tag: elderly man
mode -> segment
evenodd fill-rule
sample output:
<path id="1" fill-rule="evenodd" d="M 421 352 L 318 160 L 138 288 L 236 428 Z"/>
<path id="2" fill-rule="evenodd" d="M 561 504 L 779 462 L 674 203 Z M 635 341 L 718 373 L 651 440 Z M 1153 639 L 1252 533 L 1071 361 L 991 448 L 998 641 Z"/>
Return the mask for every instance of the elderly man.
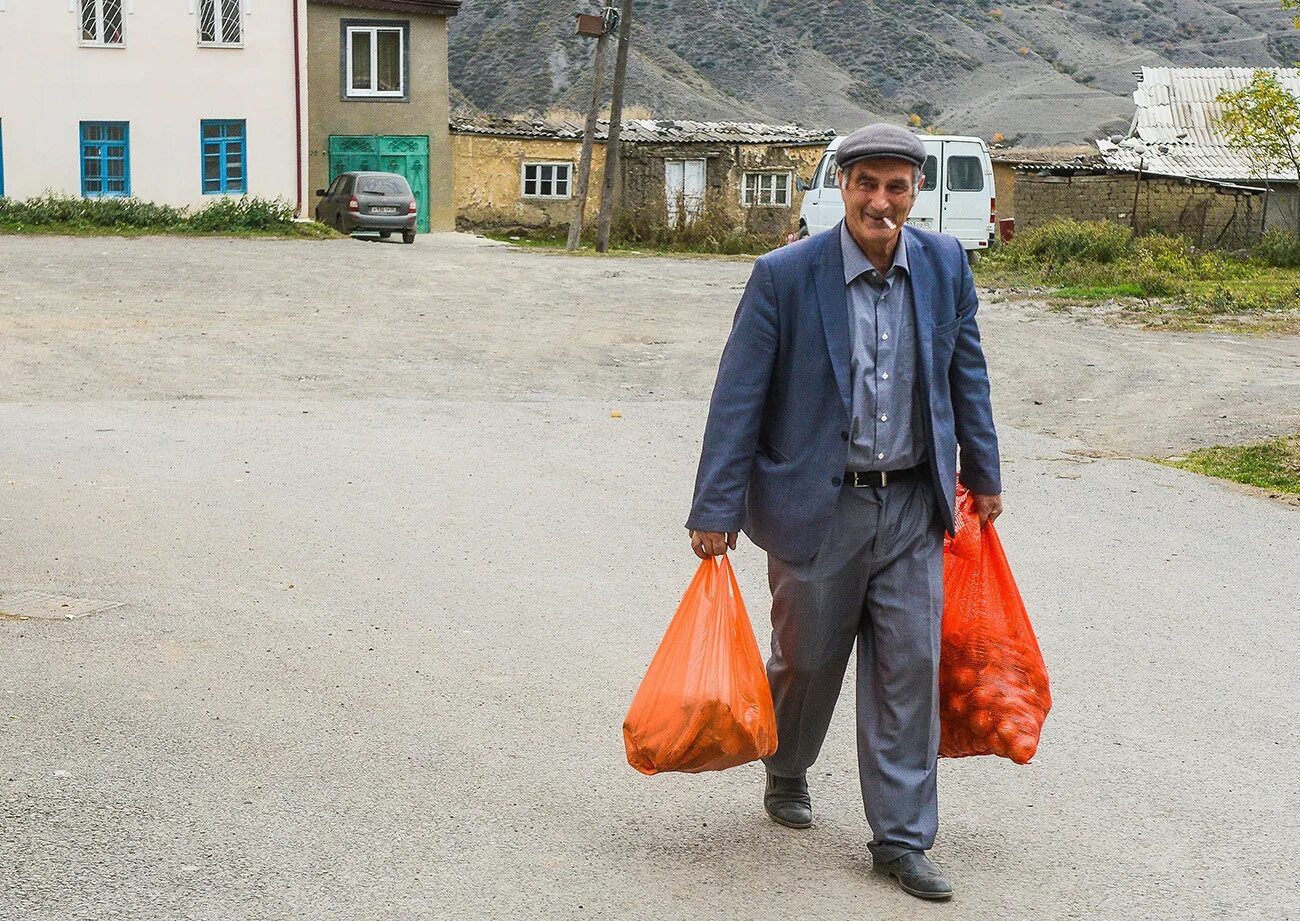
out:
<path id="1" fill-rule="evenodd" d="M 778 824 L 806 829 L 814 818 L 805 774 L 819 754 L 855 641 L 859 773 L 874 866 L 918 898 L 948 899 L 953 887 L 926 855 L 937 832 L 938 665 L 943 597 L 942 536 L 954 528 L 958 444 L 961 450 L 960 480 L 974 495 L 981 523 L 1001 514 L 1000 464 L 986 368 L 975 318 L 978 300 L 966 255 L 956 238 L 905 226 L 921 182 L 926 149 L 914 134 L 878 123 L 853 132 L 836 151 L 846 218 L 837 227 L 758 259 L 740 302 L 713 392 L 688 527 L 694 551 L 703 559 L 725 553 L 742 529 L 768 553 L 773 633 L 768 672 L 776 709 L 779 749 L 766 762 L 765 810 Z"/>

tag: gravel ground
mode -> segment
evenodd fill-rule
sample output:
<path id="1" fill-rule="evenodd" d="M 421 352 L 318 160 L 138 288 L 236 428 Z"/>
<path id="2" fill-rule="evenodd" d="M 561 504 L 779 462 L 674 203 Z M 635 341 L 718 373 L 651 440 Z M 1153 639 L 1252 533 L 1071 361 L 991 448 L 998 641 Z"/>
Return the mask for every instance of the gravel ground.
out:
<path id="1" fill-rule="evenodd" d="M 762 817 L 757 766 L 710 775 L 642 778 L 624 763 L 620 719 L 694 566 L 682 528 L 716 356 L 748 267 L 712 260 L 563 259 L 448 235 L 416 244 L 0 238 L 0 603 L 30 589 L 121 604 L 79 619 L 0 620 L 0 919 L 24 919 L 809 918 L 1290 918 L 1296 913 L 1297 742 L 1295 577 L 1300 511 L 1190 474 L 1093 452 L 1143 454 L 1268 433 L 1297 421 L 1297 340 L 1146 333 L 1078 322 L 1007 302 L 989 305 L 985 327 L 1005 448 L 1009 512 L 999 524 L 1052 674 L 1055 706 L 1033 765 L 974 758 L 942 763 L 939 858 L 960 887 L 952 907 L 922 906 L 870 875 L 855 771 L 851 699 L 843 700 L 812 782 L 820 822 L 805 834 L 775 827 Z M 762 554 L 743 542 L 735 563 L 763 644 L 766 591 Z"/>

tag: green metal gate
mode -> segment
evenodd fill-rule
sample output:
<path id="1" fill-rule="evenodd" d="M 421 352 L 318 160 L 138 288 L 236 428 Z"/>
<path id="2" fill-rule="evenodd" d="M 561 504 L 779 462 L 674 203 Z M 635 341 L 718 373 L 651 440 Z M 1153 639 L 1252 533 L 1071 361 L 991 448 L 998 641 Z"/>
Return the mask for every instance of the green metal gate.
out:
<path id="1" fill-rule="evenodd" d="M 427 136 L 329 136 L 329 174 L 331 183 L 340 173 L 355 171 L 377 171 L 397 173 L 405 177 L 414 192 L 418 208 L 418 231 L 429 232 L 429 144 Z"/>

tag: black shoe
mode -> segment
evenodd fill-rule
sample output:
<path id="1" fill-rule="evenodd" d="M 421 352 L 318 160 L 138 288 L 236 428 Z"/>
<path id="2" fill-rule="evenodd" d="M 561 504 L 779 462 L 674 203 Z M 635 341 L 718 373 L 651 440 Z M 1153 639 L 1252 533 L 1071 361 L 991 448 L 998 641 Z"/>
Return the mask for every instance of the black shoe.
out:
<path id="1" fill-rule="evenodd" d="M 950 898 L 953 893 L 952 885 L 945 875 L 922 851 L 910 851 L 889 862 L 873 864 L 876 871 L 897 878 L 902 889 L 907 893 L 922 899 L 943 900 Z"/>
<path id="2" fill-rule="evenodd" d="M 802 829 L 810 827 L 813 822 L 811 803 L 805 776 L 794 778 L 779 777 L 768 772 L 766 776 L 766 785 L 764 799 L 764 808 L 772 820 L 788 827 Z"/>

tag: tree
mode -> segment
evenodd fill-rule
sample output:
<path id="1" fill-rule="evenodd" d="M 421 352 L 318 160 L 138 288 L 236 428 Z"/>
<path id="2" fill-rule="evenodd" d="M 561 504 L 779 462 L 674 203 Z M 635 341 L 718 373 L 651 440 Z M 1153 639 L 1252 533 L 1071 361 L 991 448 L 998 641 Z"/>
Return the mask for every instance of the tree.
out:
<path id="1" fill-rule="evenodd" d="M 1290 169 L 1300 178 L 1300 99 L 1285 89 L 1277 75 L 1264 70 L 1256 70 L 1249 84 L 1237 90 L 1224 90 L 1215 98 L 1224 107 L 1217 120 L 1231 145 L 1243 151 L 1250 160 L 1254 174 L 1264 179 L 1266 189 L 1270 189 L 1270 175 Z M 1300 208 L 1297 208 L 1297 234 L 1300 235 Z M 1292 3 L 1300 4 L 1300 0 L 1283 0 Z"/>

